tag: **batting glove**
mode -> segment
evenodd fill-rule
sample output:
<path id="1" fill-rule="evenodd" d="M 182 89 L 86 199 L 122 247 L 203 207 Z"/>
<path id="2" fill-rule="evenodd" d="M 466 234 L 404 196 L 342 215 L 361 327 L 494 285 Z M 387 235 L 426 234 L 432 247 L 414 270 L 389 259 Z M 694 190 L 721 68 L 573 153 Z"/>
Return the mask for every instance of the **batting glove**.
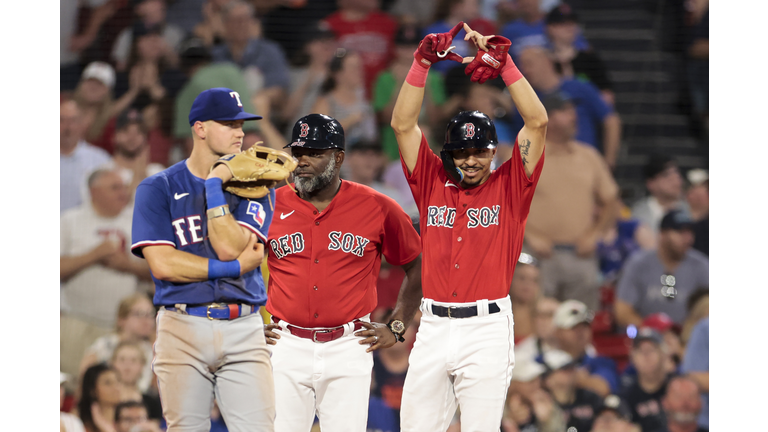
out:
<path id="1" fill-rule="evenodd" d="M 485 83 L 488 79 L 493 79 L 498 77 L 506 63 L 508 58 L 508 52 L 511 45 L 511 41 L 503 36 L 492 36 L 485 44 L 490 49 L 486 52 L 479 48 L 475 57 L 468 65 L 465 69 L 465 75 L 471 75 L 471 82 Z"/>
<path id="2" fill-rule="evenodd" d="M 425 68 L 429 68 L 434 63 L 447 59 L 461 63 L 463 58 L 457 54 L 450 51 L 456 46 L 451 46 L 453 38 L 463 29 L 464 23 L 460 21 L 455 27 L 448 32 L 435 34 L 435 32 L 426 36 L 420 43 L 417 49 L 414 53 L 414 57 L 419 65 Z"/>

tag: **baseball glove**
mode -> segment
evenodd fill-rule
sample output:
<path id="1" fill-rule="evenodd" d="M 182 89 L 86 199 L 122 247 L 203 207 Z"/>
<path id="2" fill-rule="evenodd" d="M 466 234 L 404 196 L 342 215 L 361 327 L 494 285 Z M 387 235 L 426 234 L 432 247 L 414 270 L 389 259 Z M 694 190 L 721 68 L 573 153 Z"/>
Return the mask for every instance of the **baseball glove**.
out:
<path id="1" fill-rule="evenodd" d="M 233 194 L 246 198 L 260 198 L 268 194 L 268 188 L 274 188 L 276 184 L 286 179 L 294 171 L 298 163 L 291 155 L 282 151 L 260 146 L 260 141 L 247 150 L 238 154 L 226 155 L 215 162 L 211 169 L 220 164 L 226 165 L 234 177 L 224 185 L 225 190 Z"/>

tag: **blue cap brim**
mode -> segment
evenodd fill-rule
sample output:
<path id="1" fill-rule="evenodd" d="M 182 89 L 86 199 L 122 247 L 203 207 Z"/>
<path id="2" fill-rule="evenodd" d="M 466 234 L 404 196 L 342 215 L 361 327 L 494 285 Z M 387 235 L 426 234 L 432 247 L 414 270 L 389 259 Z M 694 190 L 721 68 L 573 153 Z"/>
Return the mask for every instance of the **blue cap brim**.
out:
<path id="1" fill-rule="evenodd" d="M 233 117 L 222 118 L 212 119 L 210 120 L 221 121 L 244 120 L 259 120 L 263 118 L 262 116 L 257 115 L 245 112 L 241 112 L 239 113 Z"/>

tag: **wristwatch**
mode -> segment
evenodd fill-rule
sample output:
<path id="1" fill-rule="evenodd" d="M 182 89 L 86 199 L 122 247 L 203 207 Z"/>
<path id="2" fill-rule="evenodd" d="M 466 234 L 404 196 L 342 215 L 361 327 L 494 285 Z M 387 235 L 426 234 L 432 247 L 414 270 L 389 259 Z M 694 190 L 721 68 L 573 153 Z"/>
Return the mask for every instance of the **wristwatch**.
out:
<path id="1" fill-rule="evenodd" d="M 400 320 L 393 319 L 388 322 L 387 326 L 394 335 L 399 342 L 404 342 L 404 338 L 403 335 L 405 331 L 405 327 L 404 323 Z"/>

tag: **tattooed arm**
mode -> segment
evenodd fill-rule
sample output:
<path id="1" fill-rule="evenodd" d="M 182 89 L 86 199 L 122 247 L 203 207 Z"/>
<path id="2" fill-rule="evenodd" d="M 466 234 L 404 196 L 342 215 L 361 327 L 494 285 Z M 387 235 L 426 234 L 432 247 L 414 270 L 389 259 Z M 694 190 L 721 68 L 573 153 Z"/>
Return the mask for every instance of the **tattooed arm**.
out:
<path id="1" fill-rule="evenodd" d="M 524 125 L 518 135 L 518 145 L 522 158 L 526 174 L 530 177 L 540 159 L 543 152 L 548 120 L 546 111 L 538 97 L 526 79 L 524 77 L 507 87 L 518 110 L 524 121 Z"/>

